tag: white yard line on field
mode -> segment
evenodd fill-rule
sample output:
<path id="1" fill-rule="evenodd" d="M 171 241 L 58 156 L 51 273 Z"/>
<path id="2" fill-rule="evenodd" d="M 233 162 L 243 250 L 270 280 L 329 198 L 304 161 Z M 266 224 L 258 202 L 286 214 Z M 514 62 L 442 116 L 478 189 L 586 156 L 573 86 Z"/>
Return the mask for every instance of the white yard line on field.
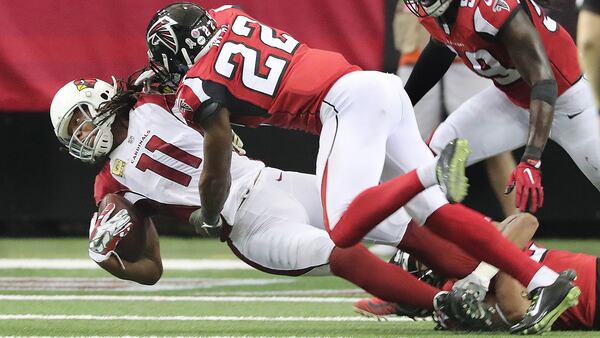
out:
<path id="1" fill-rule="evenodd" d="M 50 321 L 73 320 L 98 321 L 260 321 L 299 322 L 357 322 L 376 321 L 376 319 L 370 317 L 352 316 L 313 317 L 291 316 L 280 316 L 276 317 L 258 316 L 137 316 L 115 315 L 50 315 L 28 314 L 6 314 L 0 316 L 0 320 L 41 320 Z M 412 319 L 407 317 L 391 317 L 386 320 L 396 322 L 412 321 Z"/>
<path id="2" fill-rule="evenodd" d="M 119 301 L 117 302 L 132 301 L 163 302 L 259 302 L 280 302 L 303 303 L 351 303 L 357 301 L 359 298 L 327 297 L 280 297 L 274 296 L 270 297 L 216 296 L 134 296 L 118 295 L 114 296 L 108 295 L 0 295 L 0 300 L 9 301 Z"/>
<path id="3" fill-rule="evenodd" d="M 99 269 L 97 265 L 89 259 L 0 259 L 0 269 L 56 269 L 60 270 Z M 252 268 L 241 261 L 230 259 L 165 259 L 163 262 L 163 268 L 170 270 L 251 270 Z"/>
<path id="4" fill-rule="evenodd" d="M 30 291 L 34 290 L 39 291 L 130 291 L 134 292 L 143 291 L 207 289 L 216 288 L 225 286 L 262 285 L 269 285 L 287 283 L 293 282 L 293 279 L 271 278 L 164 278 L 156 284 L 151 286 L 143 285 L 130 281 L 113 278 L 69 277 L 0 277 L 0 291 Z"/>
<path id="5" fill-rule="evenodd" d="M 321 337 L 309 336 L 0 336 L 0 338 L 276 338 L 274 337 L 283 338 L 329 338 L 330 336 Z"/>
<path id="6" fill-rule="evenodd" d="M 238 291 L 216 292 L 210 292 L 211 296 L 283 296 L 299 296 L 303 295 L 320 296 L 330 295 L 343 296 L 343 295 L 360 297 L 364 298 L 366 294 L 364 290 L 356 288 L 353 289 L 318 289 L 296 290 L 279 290 L 275 291 L 271 290 L 265 291 Z M 205 294 L 200 292 L 193 294 L 196 295 L 201 296 Z"/>

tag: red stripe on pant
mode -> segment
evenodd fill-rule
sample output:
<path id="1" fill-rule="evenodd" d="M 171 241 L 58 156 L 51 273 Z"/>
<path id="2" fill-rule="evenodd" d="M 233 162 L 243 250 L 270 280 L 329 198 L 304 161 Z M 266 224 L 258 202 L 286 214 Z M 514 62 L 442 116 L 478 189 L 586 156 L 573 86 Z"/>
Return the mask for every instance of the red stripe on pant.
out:
<path id="1" fill-rule="evenodd" d="M 425 189 L 416 175 L 416 169 L 379 185 L 366 189 L 355 197 L 332 229 L 329 217 L 328 217 L 326 200 L 327 194 L 328 162 L 324 169 L 323 179 L 321 183 L 321 199 L 323 208 L 324 222 L 326 228 L 331 238 L 338 247 L 350 247 L 360 242 L 368 232 L 403 206 L 416 195 Z"/>

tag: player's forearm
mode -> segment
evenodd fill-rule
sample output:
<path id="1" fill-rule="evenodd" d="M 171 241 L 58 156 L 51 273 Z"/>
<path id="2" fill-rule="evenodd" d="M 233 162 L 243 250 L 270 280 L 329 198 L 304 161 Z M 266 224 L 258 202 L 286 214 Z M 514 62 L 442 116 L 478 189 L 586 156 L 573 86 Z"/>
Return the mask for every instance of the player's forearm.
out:
<path id="1" fill-rule="evenodd" d="M 206 222 L 212 224 L 216 223 L 214 220 L 218 218 L 221 211 L 228 196 L 231 183 L 230 175 L 228 171 L 225 175 L 202 175 L 199 188 L 202 208 L 202 213 Z"/>
<path id="2" fill-rule="evenodd" d="M 527 138 L 526 148 L 521 161 L 526 161 L 530 159 L 535 160 L 540 160 L 543 151 L 548 140 L 554 115 L 554 107 L 546 102 L 537 99 L 531 101 L 530 108 L 530 115 L 528 139 Z"/>
<path id="3" fill-rule="evenodd" d="M 507 25 L 499 37 L 509 53 L 511 59 L 524 81 L 531 85 L 530 114 L 530 120 L 529 131 L 524 159 L 532 159 L 539 160 L 548 138 L 554 115 L 554 106 L 557 96 L 557 87 L 550 63 L 539 35 L 524 12 L 520 11 Z"/>
<path id="4" fill-rule="evenodd" d="M 161 278 L 163 269 L 161 261 L 159 259 L 158 261 L 144 257 L 135 262 L 122 261 L 123 267 L 115 256 L 111 256 L 110 258 L 102 262 L 98 263 L 99 266 L 116 277 L 121 279 L 134 281 L 141 284 L 148 285 L 154 285 Z"/>
<path id="5" fill-rule="evenodd" d="M 442 78 L 451 65 L 456 56 L 453 52 L 441 43 L 431 40 L 423 50 L 410 76 L 405 85 L 405 89 L 413 105 L 419 102 L 422 97 Z"/>
<path id="6" fill-rule="evenodd" d="M 199 183 L 199 190 L 204 221 L 210 224 L 215 224 L 228 196 L 231 183 L 231 178 L 230 171 L 232 148 L 231 141 L 231 131 L 229 128 L 229 135 L 223 135 L 220 134 L 214 135 L 205 134 L 205 141 L 204 145 L 205 153 L 205 160 Z"/>
<path id="7" fill-rule="evenodd" d="M 502 229 L 501 231 L 504 236 L 520 248 L 524 248 L 527 243 L 532 239 L 539 225 L 537 218 L 529 213 L 519 213 L 521 214 L 512 215 L 508 217 L 501 223 Z"/>
<path id="8" fill-rule="evenodd" d="M 577 36 L 578 40 L 578 44 L 580 51 L 580 62 L 583 69 L 591 83 L 595 97 L 597 106 L 600 107 L 600 13 L 596 13 L 585 9 L 580 12 L 578 24 L 578 32 Z"/>
<path id="9" fill-rule="evenodd" d="M 204 151 L 205 159 L 199 183 L 199 188 L 202 210 L 202 214 L 206 223 L 211 224 L 216 224 L 220 213 L 228 196 L 231 183 L 231 175 L 230 175 L 232 151 L 232 132 L 229 121 L 229 112 L 223 108 L 211 118 L 204 121 L 202 126 L 205 130 L 204 139 Z"/>

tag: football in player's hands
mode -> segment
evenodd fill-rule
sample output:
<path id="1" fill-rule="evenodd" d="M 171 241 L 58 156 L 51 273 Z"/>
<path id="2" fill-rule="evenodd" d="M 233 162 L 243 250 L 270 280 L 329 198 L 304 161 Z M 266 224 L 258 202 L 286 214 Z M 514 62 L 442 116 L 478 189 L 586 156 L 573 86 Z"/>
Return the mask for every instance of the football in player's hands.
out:
<path id="1" fill-rule="evenodd" d="M 113 216 L 119 214 L 117 213 L 125 208 L 130 217 L 130 230 L 124 234 L 126 235 L 120 239 L 116 246 L 115 250 L 120 257 L 125 261 L 134 262 L 140 259 L 144 251 L 146 240 L 146 227 L 144 223 L 144 219 L 134 205 L 122 196 L 117 194 L 107 194 L 102 200 L 99 205 L 99 211 L 101 212 L 105 207 L 111 203 L 115 204 L 115 208 L 112 214 Z"/>

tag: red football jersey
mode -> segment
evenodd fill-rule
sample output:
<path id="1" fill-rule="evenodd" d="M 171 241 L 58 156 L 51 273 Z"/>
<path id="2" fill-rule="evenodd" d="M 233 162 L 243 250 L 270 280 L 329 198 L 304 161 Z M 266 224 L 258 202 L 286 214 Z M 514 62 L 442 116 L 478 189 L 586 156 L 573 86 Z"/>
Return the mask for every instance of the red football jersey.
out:
<path id="1" fill-rule="evenodd" d="M 194 119 L 194 114 L 202 108 L 203 103 L 218 102 L 229 109 L 231 122 L 253 127 L 263 124 L 268 124 L 284 128 L 297 129 L 318 134 L 322 128 L 318 113 L 322 100 L 336 80 L 350 72 L 361 69 L 357 66 L 349 64 L 343 56 L 338 53 L 310 48 L 283 31 L 264 25 L 238 9 L 227 6 L 209 11 L 221 30 L 216 43 L 196 63 L 188 72 L 179 88 L 175 107 L 190 121 Z"/>
<path id="2" fill-rule="evenodd" d="M 434 17 L 427 17 L 420 20 L 422 24 L 430 33 L 434 39 L 446 45 L 458 55 L 470 69 L 481 76 L 492 79 L 497 87 L 507 94 L 512 102 L 524 108 L 529 108 L 531 89 L 515 68 L 506 48 L 499 41 L 498 34 L 502 31 L 503 27 L 519 10 L 523 10 L 531 19 L 539 34 L 544 45 L 558 85 L 559 96 L 582 76 L 577 60 L 577 49 L 571 37 L 557 22 L 545 15 L 543 9 L 532 0 L 460 0 L 460 5 L 455 23 L 449 27 L 441 24 Z"/>
<path id="3" fill-rule="evenodd" d="M 577 276 L 575 283 L 581 290 L 581 294 L 578 305 L 570 308 L 560 317 L 554 325 L 559 328 L 566 329 L 591 329 L 593 326 L 596 310 L 597 257 L 581 253 L 575 253 L 558 250 L 549 250 L 533 242 L 529 242 L 525 249 L 532 259 L 541 263 L 558 272 L 567 269 L 575 269 Z"/>

